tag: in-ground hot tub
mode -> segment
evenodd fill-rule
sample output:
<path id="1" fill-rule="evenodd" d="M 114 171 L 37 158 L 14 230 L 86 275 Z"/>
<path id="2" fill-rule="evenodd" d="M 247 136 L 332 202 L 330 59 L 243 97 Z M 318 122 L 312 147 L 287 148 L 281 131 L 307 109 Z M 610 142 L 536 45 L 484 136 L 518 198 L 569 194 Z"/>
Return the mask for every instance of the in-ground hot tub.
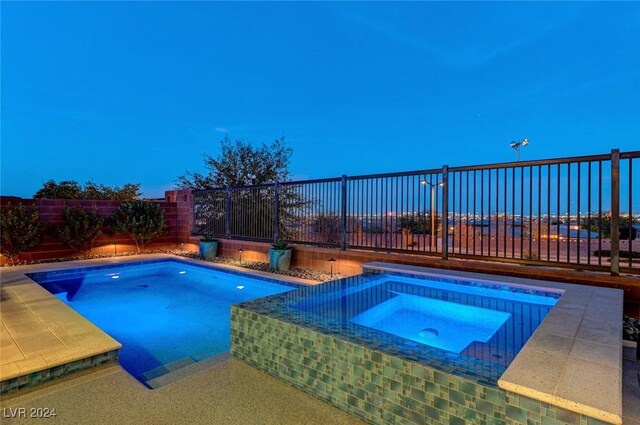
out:
<path id="1" fill-rule="evenodd" d="M 548 399 L 536 387 L 530 392 L 520 390 L 518 379 L 506 381 L 508 391 L 501 388 L 500 381 L 529 340 L 535 349 L 538 334 L 545 336 L 547 332 L 536 332 L 570 288 L 576 309 L 580 299 L 585 299 L 584 315 L 593 292 L 601 288 L 586 288 L 589 297 L 579 296 L 575 285 L 554 284 L 533 286 L 525 280 L 511 279 L 522 283 L 505 283 L 503 278 L 456 275 L 417 268 L 390 271 L 385 265 L 373 265 L 369 273 L 234 306 L 232 310 L 232 354 L 257 367 L 337 406 L 373 423 L 441 423 L 461 425 L 467 421 L 493 423 L 562 422 L 578 424 L 597 419 L 616 423 L 615 410 L 610 417 L 596 409 L 583 409 L 581 405 L 565 403 L 552 404 L 555 395 L 552 390 Z M 560 352 L 550 363 L 569 360 L 568 351 L 565 359 Z"/>

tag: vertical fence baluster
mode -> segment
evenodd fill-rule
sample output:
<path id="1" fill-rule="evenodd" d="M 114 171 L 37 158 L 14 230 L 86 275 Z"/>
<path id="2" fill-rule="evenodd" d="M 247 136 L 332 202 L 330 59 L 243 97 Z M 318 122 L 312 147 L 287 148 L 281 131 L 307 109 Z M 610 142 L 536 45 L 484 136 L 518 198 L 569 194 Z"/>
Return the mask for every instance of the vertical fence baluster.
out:
<path id="1" fill-rule="evenodd" d="M 443 182 L 442 199 L 442 259 L 447 261 L 448 257 L 448 193 L 449 189 L 448 178 L 448 166 L 444 165 L 442 169 L 442 184 Z"/>
<path id="2" fill-rule="evenodd" d="M 232 212 L 231 197 L 231 190 L 230 186 L 227 186 L 226 189 L 225 213 L 225 238 L 230 240 L 231 236 L 231 216 Z"/>
<path id="3" fill-rule="evenodd" d="M 341 231 L 341 241 L 340 248 L 345 251 L 347 247 L 347 201 L 348 197 L 347 190 L 347 176 L 342 174 L 341 185 L 341 224 L 342 222 Z"/>
<path id="4" fill-rule="evenodd" d="M 611 152 L 611 275 L 615 276 L 619 275 L 619 211 L 620 189 L 619 179 L 620 175 L 619 165 L 620 157 L 620 153 L 618 149 L 613 149 Z"/>
<path id="5" fill-rule="evenodd" d="M 273 239 L 275 244 L 280 238 L 279 226 L 280 224 L 280 208 L 279 191 L 278 182 L 276 181 L 273 186 L 274 196 L 273 195 L 274 203 L 273 209 L 274 207 L 273 216 L 274 214 L 273 223 Z"/>

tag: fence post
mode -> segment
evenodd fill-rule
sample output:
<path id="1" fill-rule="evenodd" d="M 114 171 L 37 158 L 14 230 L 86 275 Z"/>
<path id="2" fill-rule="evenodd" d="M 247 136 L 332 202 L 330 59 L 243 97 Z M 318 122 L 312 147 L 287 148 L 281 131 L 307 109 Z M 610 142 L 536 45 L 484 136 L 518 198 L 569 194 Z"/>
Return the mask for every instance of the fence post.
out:
<path id="1" fill-rule="evenodd" d="M 619 262 L 620 258 L 619 253 L 619 212 L 620 190 L 620 171 L 619 167 L 620 155 L 619 149 L 612 149 L 611 154 L 611 237 L 611 275 L 615 276 L 619 276 Z"/>
<path id="2" fill-rule="evenodd" d="M 230 240 L 231 236 L 231 210 L 232 212 L 231 203 L 231 187 L 227 185 L 226 189 L 225 212 L 225 238 Z"/>
<path id="3" fill-rule="evenodd" d="M 341 196 L 342 200 L 341 211 L 341 250 L 346 250 L 347 244 L 347 176 L 342 174 L 341 189 Z"/>
<path id="4" fill-rule="evenodd" d="M 279 216 L 279 188 L 277 180 L 274 184 L 274 212 L 273 233 L 274 243 L 278 242 L 279 238 L 279 221 L 280 223 Z"/>
<path id="5" fill-rule="evenodd" d="M 448 166 L 444 165 L 442 169 L 443 186 L 442 209 L 442 221 L 441 219 L 442 227 L 442 259 L 447 261 L 448 257 L 448 191 Z"/>

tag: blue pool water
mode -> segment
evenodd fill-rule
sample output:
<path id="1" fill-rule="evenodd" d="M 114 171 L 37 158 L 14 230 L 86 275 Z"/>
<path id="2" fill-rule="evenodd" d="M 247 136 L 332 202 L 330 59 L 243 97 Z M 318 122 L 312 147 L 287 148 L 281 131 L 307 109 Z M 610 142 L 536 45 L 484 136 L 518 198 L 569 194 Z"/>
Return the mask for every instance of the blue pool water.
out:
<path id="1" fill-rule="evenodd" d="M 211 267 L 192 265 L 186 262 L 171 260 L 156 261 L 31 274 L 31 278 L 122 344 L 120 363 L 131 374 L 136 377 L 161 366 L 187 359 L 199 361 L 227 351 L 230 347 L 230 308 L 232 304 L 293 290 L 298 286 L 274 280 L 249 277 L 245 274 L 223 271 Z"/>
<path id="2" fill-rule="evenodd" d="M 560 297 L 561 293 L 487 282 L 481 282 L 442 276 L 410 276 L 393 273 L 369 273 L 298 290 L 242 304 L 247 309 L 361 345 L 381 352 L 430 365 L 437 369 L 493 386 Z"/>

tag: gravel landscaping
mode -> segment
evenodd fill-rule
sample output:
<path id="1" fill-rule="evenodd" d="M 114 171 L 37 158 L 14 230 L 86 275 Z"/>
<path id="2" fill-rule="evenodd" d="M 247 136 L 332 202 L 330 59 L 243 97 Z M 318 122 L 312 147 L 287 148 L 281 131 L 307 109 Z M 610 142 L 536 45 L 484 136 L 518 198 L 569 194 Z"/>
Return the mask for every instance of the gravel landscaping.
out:
<path id="1" fill-rule="evenodd" d="M 329 272 L 292 267 L 287 271 L 277 271 L 271 268 L 268 263 L 244 260 L 242 261 L 225 257 L 216 257 L 211 260 L 205 260 L 214 263 L 220 263 L 255 270 L 273 273 L 304 279 L 312 280 L 322 282 L 343 278 L 345 276 L 339 273 L 333 273 L 333 277 Z M 177 255 L 189 258 L 202 259 L 197 253 L 189 252 L 171 252 Z"/>
<path id="2" fill-rule="evenodd" d="M 247 260 L 241 261 L 234 259 L 223 257 L 217 257 L 209 262 L 224 264 L 283 275 L 322 282 L 333 280 L 346 277 L 339 273 L 333 273 L 333 278 L 329 272 L 291 267 L 290 271 L 277 271 L 271 268 L 268 263 Z M 28 260 L 16 263 L 12 266 L 50 263 L 54 263 L 90 259 L 95 259 L 117 257 L 126 257 L 138 254 L 134 252 L 125 252 L 116 254 L 104 254 L 85 256 L 77 256 L 51 259 L 41 260 Z M 189 251 L 175 250 L 152 250 L 150 251 L 145 251 L 144 254 L 152 254 L 157 253 L 172 254 L 188 258 L 201 259 L 198 253 Z M 6 264 L 2 267 L 13 267 L 9 264 Z"/>

